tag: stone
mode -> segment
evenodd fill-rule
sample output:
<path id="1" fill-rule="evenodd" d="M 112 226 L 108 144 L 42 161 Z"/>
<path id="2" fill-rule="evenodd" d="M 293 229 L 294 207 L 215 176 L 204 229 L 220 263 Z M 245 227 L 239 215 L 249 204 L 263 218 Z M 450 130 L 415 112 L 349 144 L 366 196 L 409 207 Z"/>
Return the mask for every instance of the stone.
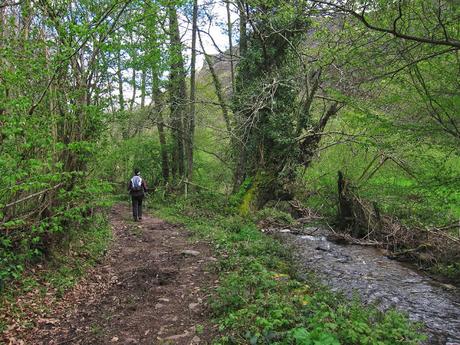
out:
<path id="1" fill-rule="evenodd" d="M 194 336 L 191 341 L 190 344 L 191 345 L 196 345 L 200 344 L 201 339 L 199 338 L 201 337 L 195 336 Z"/>
<path id="2" fill-rule="evenodd" d="M 320 243 L 319 245 L 315 247 L 316 250 L 320 250 L 322 251 L 329 252 L 331 249 L 329 243 Z"/>
<path id="3" fill-rule="evenodd" d="M 164 338 L 166 340 L 175 340 L 189 336 L 189 332 L 187 330 L 185 333 L 181 334 L 179 334 L 171 336 Z"/>
<path id="4" fill-rule="evenodd" d="M 166 303 L 171 301 L 167 298 L 159 298 L 160 303 L 161 302 L 162 302 Z"/>
<path id="5" fill-rule="evenodd" d="M 193 311 L 194 311 L 198 308 L 200 304 L 198 303 L 190 303 L 189 305 L 189 309 Z"/>
<path id="6" fill-rule="evenodd" d="M 183 255 L 190 256 L 199 256 L 200 254 L 200 252 L 199 251 L 191 250 L 184 250 L 180 253 Z"/>

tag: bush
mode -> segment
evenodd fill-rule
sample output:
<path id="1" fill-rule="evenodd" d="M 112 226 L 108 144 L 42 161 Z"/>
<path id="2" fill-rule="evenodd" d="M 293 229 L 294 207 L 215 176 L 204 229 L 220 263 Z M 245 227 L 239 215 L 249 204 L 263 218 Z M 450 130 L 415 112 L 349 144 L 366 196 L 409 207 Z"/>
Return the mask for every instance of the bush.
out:
<path id="1" fill-rule="evenodd" d="M 293 219 L 292 215 L 284 211 L 274 208 L 265 208 L 255 213 L 255 220 L 258 224 L 262 223 L 263 224 L 286 225 L 291 225 L 295 223 L 294 219 Z"/>

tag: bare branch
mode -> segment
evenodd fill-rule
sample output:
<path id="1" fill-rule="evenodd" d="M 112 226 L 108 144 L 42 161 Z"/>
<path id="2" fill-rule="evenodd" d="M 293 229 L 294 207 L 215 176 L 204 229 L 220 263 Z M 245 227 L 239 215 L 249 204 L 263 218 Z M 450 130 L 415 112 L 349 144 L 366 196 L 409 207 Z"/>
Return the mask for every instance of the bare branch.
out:
<path id="1" fill-rule="evenodd" d="M 456 50 L 460 49 L 460 41 L 448 37 L 443 40 L 432 38 L 410 35 L 396 30 L 395 26 L 397 19 L 393 24 L 393 28 L 391 29 L 378 26 L 371 23 L 368 20 L 365 16 L 365 8 L 363 8 L 363 12 L 359 13 L 340 4 L 334 3 L 328 1 L 316 0 L 312 0 L 313 2 L 324 5 L 329 6 L 338 10 L 341 12 L 349 14 L 357 19 L 368 28 L 372 30 L 387 33 L 399 38 L 406 40 L 419 42 L 428 44 L 454 47 Z"/>

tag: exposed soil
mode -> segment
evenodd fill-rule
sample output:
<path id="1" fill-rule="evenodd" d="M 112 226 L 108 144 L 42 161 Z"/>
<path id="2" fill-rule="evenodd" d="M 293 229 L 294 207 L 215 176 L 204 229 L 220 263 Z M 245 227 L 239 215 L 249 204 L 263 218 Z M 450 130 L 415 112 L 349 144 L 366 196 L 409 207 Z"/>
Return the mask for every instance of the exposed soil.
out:
<path id="1" fill-rule="evenodd" d="M 110 217 L 113 230 L 114 240 L 108 253 L 101 263 L 90 272 L 85 279 L 69 292 L 49 316 L 40 320 L 37 328 L 25 336 L 25 344 L 186 344 L 208 344 L 217 332 L 211 323 L 207 303 L 210 291 L 218 281 L 211 268 L 214 261 L 209 246 L 201 242 L 193 242 L 188 230 L 147 215 L 138 223 L 131 221 L 130 210 L 126 205 L 117 205 L 112 209 Z"/>

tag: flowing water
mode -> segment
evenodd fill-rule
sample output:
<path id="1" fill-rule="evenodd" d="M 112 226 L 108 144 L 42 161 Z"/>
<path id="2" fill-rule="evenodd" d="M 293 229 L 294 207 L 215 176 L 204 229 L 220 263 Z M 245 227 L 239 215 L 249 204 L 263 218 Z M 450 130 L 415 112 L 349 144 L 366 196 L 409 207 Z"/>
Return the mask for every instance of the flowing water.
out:
<path id="1" fill-rule="evenodd" d="M 382 310 L 394 307 L 399 310 L 406 312 L 411 320 L 423 322 L 426 326 L 429 337 L 428 344 L 439 344 L 460 345 L 460 292 L 455 287 L 439 283 L 407 266 L 388 258 L 380 251 L 374 248 L 355 245 L 341 245 L 328 241 L 327 236 L 331 233 L 326 229 L 312 227 L 304 229 L 303 233 L 309 235 L 295 235 L 286 229 L 280 231 L 282 239 L 294 247 L 295 259 L 303 273 L 315 271 L 322 281 L 336 291 L 340 291 L 351 297 L 356 292 L 365 303 L 377 303 Z"/>

